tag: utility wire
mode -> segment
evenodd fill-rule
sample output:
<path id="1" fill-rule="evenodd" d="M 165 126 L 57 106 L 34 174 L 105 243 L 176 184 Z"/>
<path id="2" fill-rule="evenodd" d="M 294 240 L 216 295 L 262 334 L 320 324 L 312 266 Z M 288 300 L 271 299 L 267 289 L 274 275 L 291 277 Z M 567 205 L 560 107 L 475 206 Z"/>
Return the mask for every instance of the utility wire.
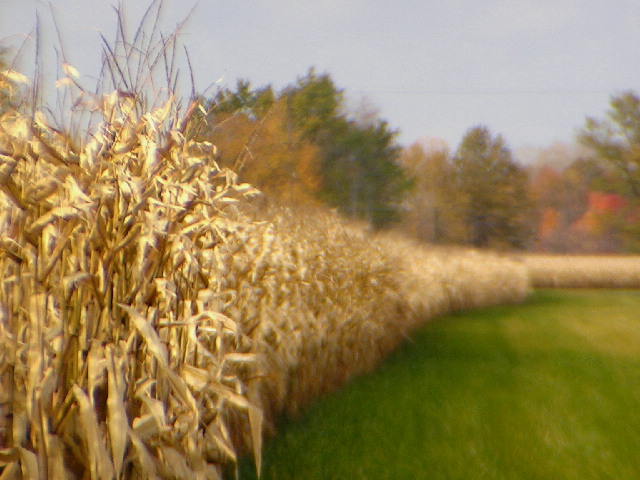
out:
<path id="1" fill-rule="evenodd" d="M 538 90 L 534 89 L 528 90 L 511 90 L 507 89 L 493 90 L 474 90 L 418 89 L 359 89 L 358 93 L 373 94 L 417 95 L 476 95 L 480 96 L 511 95 L 578 95 L 603 94 L 610 94 L 611 90 L 597 89 L 581 89 L 559 90 Z"/>

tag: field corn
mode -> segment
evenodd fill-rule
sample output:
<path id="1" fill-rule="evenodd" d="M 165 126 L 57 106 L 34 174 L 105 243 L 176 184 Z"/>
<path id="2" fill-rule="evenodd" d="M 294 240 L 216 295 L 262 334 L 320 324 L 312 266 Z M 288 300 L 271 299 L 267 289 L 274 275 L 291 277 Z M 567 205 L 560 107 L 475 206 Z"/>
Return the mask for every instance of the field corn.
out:
<path id="1" fill-rule="evenodd" d="M 294 414 L 319 395 L 330 392 L 358 374 L 372 369 L 420 324 L 448 311 L 522 300 L 528 291 L 528 269 L 519 261 L 474 251 L 429 249 L 400 237 L 376 236 L 330 212 L 314 212 L 302 217 L 285 208 L 272 214 L 255 213 L 251 202 L 261 194 L 215 163 L 215 145 L 189 140 L 185 130 L 196 104 L 180 117 L 172 99 L 152 111 L 137 112 L 129 95 L 117 91 L 97 98 L 94 108 L 103 115 L 87 141 L 79 145 L 71 135 L 50 125 L 43 114 L 32 117 L 10 110 L 0 120 L 0 478 L 221 478 L 225 465 L 233 465 L 242 453 L 251 451 L 260 470 L 262 435 L 273 431 L 279 414 Z"/>
<path id="2" fill-rule="evenodd" d="M 560 288 L 640 288 L 640 256 L 588 255 L 555 255 L 532 254 L 519 257 L 527 267 L 533 287 Z"/>

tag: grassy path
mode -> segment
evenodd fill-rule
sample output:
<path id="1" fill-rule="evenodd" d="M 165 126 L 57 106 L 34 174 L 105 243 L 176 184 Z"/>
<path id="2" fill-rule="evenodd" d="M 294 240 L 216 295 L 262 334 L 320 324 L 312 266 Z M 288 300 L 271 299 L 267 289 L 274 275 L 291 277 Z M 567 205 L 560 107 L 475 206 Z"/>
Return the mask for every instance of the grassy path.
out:
<path id="1" fill-rule="evenodd" d="M 319 402 L 301 418 L 282 427 L 280 436 L 266 446 L 263 479 L 581 479 L 640 479 L 640 291 L 561 291 L 537 291 L 525 305 L 463 313 L 438 320 L 415 334 L 412 342 L 388 360 L 375 374 L 357 380 L 338 394 Z M 241 479 L 252 478 L 250 465 L 242 464 Z"/>

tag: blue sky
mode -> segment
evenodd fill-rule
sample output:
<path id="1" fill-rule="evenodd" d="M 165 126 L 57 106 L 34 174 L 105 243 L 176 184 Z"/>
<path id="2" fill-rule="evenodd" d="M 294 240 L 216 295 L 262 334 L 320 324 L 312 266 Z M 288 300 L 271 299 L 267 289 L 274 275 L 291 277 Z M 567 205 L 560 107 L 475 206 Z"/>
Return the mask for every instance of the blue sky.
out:
<path id="1" fill-rule="evenodd" d="M 467 129 L 478 124 L 487 125 L 494 134 L 501 134 L 513 150 L 528 146 L 544 147 L 556 141 L 571 142 L 587 116 L 603 117 L 611 95 L 629 89 L 640 91 L 640 2 L 636 0 L 399 0 L 393 2 L 374 0 L 165 0 L 163 31 L 168 32 L 195 5 L 194 14 L 183 29 L 181 40 L 187 47 L 195 67 L 196 85 L 201 89 L 221 78 L 219 85 L 234 86 L 237 78 L 248 78 L 255 87 L 269 83 L 280 89 L 312 68 L 329 73 L 355 105 L 365 97 L 400 134 L 400 142 L 407 145 L 422 137 L 440 137 L 455 149 Z M 111 40 L 115 31 L 114 1 L 105 0 L 52 0 L 68 59 L 83 75 L 94 75 L 99 71 L 101 46 L 98 31 Z M 0 44 L 14 45 L 22 41 L 35 25 L 36 11 L 42 20 L 45 52 L 51 59 L 56 36 L 52 30 L 50 3 L 36 0 L 0 0 Z M 123 4 L 131 29 L 135 28 L 148 1 L 132 0 Z"/>

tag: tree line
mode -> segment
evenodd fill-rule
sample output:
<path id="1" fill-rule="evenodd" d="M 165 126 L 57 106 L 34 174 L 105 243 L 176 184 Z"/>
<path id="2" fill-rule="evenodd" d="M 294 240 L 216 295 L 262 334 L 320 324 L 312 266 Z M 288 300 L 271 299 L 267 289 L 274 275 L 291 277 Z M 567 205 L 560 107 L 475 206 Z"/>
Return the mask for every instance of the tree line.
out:
<path id="1" fill-rule="evenodd" d="M 386 121 L 374 115 L 355 115 L 347 111 L 343 91 L 337 88 L 330 76 L 310 70 L 305 76 L 278 92 L 270 86 L 253 89 L 248 81 L 238 81 L 235 89 L 221 89 L 213 98 L 204 100 L 206 114 L 195 120 L 194 135 L 201 139 L 211 140 L 220 150 L 219 162 L 237 172 L 243 180 L 260 188 L 271 201 L 293 204 L 308 203 L 322 203 L 338 209 L 347 215 L 366 220 L 376 227 L 383 227 L 399 219 L 401 199 L 412 186 L 411 180 L 398 161 L 402 150 L 396 141 L 397 132 L 390 129 Z"/>
<path id="2" fill-rule="evenodd" d="M 582 156 L 567 163 L 524 165 L 518 162 L 502 136 L 481 125 L 471 126 L 453 152 L 446 145 L 417 143 L 404 149 L 397 143 L 397 133 L 374 110 L 349 108 L 344 91 L 338 88 L 329 74 L 312 70 L 278 92 L 270 85 L 254 88 L 248 80 L 239 80 L 234 89 L 220 88 L 212 97 L 200 99 L 204 107 L 193 117 L 187 132 L 198 140 L 207 140 L 218 146 L 218 163 L 233 169 L 242 180 L 262 189 L 268 202 L 292 205 L 328 205 L 351 217 L 367 221 L 375 228 L 396 227 L 423 241 L 438 244 L 455 244 L 502 249 L 522 249 L 552 251 L 640 251 L 640 97 L 630 91 L 613 97 L 605 119 L 587 119 L 578 140 L 587 148 Z M 0 113 L 20 107 L 7 79 L 0 86 Z"/>
<path id="3" fill-rule="evenodd" d="M 418 238 L 435 243 L 457 243 L 498 248 L 517 248 L 553 252 L 640 252 L 640 97 L 632 91 L 613 96 L 604 118 L 587 118 L 577 138 L 577 147 L 573 153 L 564 148 L 549 149 L 534 163 L 527 165 L 516 163 L 500 135 L 494 138 L 485 127 L 473 127 L 466 134 L 456 152 L 451 155 L 443 145 L 415 144 L 404 151 L 401 162 L 417 180 L 417 188 L 410 193 L 406 201 L 408 206 L 403 225 L 404 229 Z"/>
<path id="4" fill-rule="evenodd" d="M 234 90 L 223 89 L 206 102 L 207 110 L 197 133 L 219 146 L 221 163 L 235 169 L 244 180 L 261 188 L 271 201 L 297 205 L 306 203 L 327 204 L 350 216 L 368 221 L 376 228 L 394 226 L 423 241 L 438 244 L 455 244 L 502 249 L 522 249 L 548 251 L 616 252 L 640 250 L 640 98 L 631 91 L 613 97 L 605 119 L 587 119 L 578 140 L 585 147 L 579 156 L 557 158 L 555 163 L 524 165 L 517 161 L 503 137 L 480 124 L 469 128 L 454 152 L 444 145 L 427 145 L 419 143 L 403 148 L 396 141 L 397 133 L 373 110 L 349 111 L 343 91 L 337 88 L 330 76 L 311 71 L 277 93 L 271 86 L 253 89 L 248 81 L 239 81 Z"/>
<path id="5" fill-rule="evenodd" d="M 239 173 L 243 180 L 257 186 L 273 201 L 292 203 L 322 203 L 341 210 L 344 214 L 369 221 L 375 229 L 397 224 L 404 225 L 426 240 L 438 243 L 450 242 L 470 244 L 481 247 L 525 247 L 528 234 L 527 214 L 531 208 L 525 171 L 519 167 L 503 139 L 482 126 L 470 129 L 455 154 L 450 156 L 441 152 L 431 155 L 416 146 L 404 150 L 396 141 L 397 133 L 373 111 L 350 112 L 346 105 L 343 91 L 338 89 L 329 75 L 310 72 L 277 93 L 271 86 L 253 89 L 248 81 L 240 80 L 234 90 L 222 89 L 211 99 L 205 101 L 205 114 L 199 121 L 196 135 L 217 145 L 220 152 L 219 161 Z"/>

